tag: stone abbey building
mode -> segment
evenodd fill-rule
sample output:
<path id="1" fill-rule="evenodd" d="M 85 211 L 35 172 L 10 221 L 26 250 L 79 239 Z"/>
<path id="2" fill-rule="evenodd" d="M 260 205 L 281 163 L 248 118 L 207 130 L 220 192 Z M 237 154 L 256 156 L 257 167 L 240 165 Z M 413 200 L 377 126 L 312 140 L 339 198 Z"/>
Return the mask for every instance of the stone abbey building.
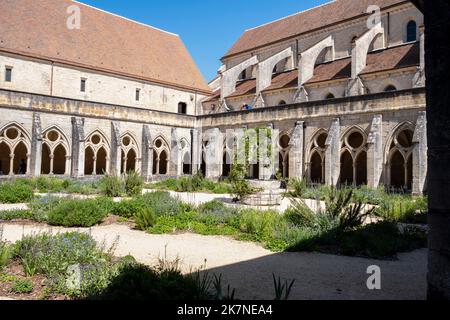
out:
<path id="1" fill-rule="evenodd" d="M 0 8 L 0 176 L 17 176 L 58 175 L 79 178 L 135 170 L 149 180 L 194 173 L 201 168 L 210 179 L 228 175 L 235 142 L 222 139 L 221 133 L 231 129 L 266 128 L 280 133 L 270 137 L 278 147 L 276 164 L 267 175 L 267 164 L 259 163 L 252 165 L 249 175 L 257 180 L 271 178 L 278 169 L 283 176 L 303 178 L 313 183 L 368 185 L 373 188 L 382 185 L 419 194 L 426 191 L 427 161 L 426 113 L 423 15 L 407 0 L 338 0 L 246 31 L 224 56 L 217 78 L 207 85 L 178 36 L 69 0 L 1 0 Z M 67 21 L 75 5 L 80 12 L 80 28 L 69 28 Z M 203 156 L 212 152 L 212 157 Z"/>

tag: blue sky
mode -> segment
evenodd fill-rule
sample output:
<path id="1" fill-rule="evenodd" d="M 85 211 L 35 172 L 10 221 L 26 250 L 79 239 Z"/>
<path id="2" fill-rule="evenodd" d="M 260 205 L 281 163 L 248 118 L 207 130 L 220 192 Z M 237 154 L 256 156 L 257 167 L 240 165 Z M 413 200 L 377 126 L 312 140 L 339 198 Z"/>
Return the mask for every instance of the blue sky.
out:
<path id="1" fill-rule="evenodd" d="M 79 1 L 164 30 L 179 34 L 184 42 L 207 81 L 211 80 L 215 77 L 220 66 L 220 59 L 245 30 L 330 1 L 327 0 L 81 0 Z"/>

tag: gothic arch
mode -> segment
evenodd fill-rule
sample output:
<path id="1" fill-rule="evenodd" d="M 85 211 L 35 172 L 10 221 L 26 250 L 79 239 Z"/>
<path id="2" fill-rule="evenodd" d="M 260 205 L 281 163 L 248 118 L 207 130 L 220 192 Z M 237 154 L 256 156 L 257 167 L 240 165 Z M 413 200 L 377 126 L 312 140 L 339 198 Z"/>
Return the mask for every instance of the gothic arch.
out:
<path id="1" fill-rule="evenodd" d="M 307 158 L 308 178 L 311 183 L 317 183 L 322 184 L 325 180 L 325 161 L 326 141 L 328 137 L 328 131 L 324 129 L 319 129 L 312 135 L 312 139 L 308 145 L 307 154 Z"/>
<path id="2" fill-rule="evenodd" d="M 0 155 L 0 173 L 6 175 L 24 175 L 29 173 L 31 142 L 30 136 L 23 126 L 22 126 L 15 121 L 4 126 L 0 131 L 0 149 L 4 152 L 9 152 L 7 155 L 3 154 Z"/>
<path id="3" fill-rule="evenodd" d="M 41 160 L 41 173 L 44 174 L 54 175 L 52 174 L 61 175 L 65 175 L 69 174 L 69 168 L 68 163 L 70 160 L 70 146 L 68 140 L 66 136 L 61 129 L 57 126 L 51 126 L 44 131 L 43 136 L 43 140 Z"/>
<path id="4" fill-rule="evenodd" d="M 340 170 L 340 183 L 346 185 L 367 185 L 367 141 L 368 137 L 365 131 L 358 126 L 353 126 L 347 130 L 342 136 L 341 141 L 341 146 L 340 159 L 341 163 Z"/>
<path id="5" fill-rule="evenodd" d="M 158 135 L 154 140 L 153 145 L 153 174 L 158 175 L 167 175 L 169 171 L 170 149 L 166 139 L 162 135 Z"/>
<path id="6" fill-rule="evenodd" d="M 286 132 L 284 132 L 279 135 L 278 143 L 279 145 L 279 171 L 282 175 L 284 179 L 289 177 L 289 159 L 291 146 L 290 144 L 291 140 L 291 136 Z"/>
<path id="7" fill-rule="evenodd" d="M 398 125 L 392 132 L 387 142 L 385 152 L 386 174 L 387 174 L 386 179 L 387 184 L 391 189 L 404 191 L 412 189 L 412 175 L 413 177 L 412 155 L 414 147 L 413 141 L 415 126 L 409 122 L 405 122 Z"/>
<path id="8" fill-rule="evenodd" d="M 121 137 L 121 172 L 126 173 L 132 171 L 138 171 L 139 165 L 139 159 L 141 158 L 140 154 L 139 145 L 133 133 L 126 131 Z"/>
<path id="9" fill-rule="evenodd" d="M 85 141 L 85 175 L 101 175 L 109 172 L 109 165 L 110 161 L 109 157 L 110 153 L 110 145 L 106 137 L 102 132 L 103 131 L 97 129 L 88 135 Z"/>

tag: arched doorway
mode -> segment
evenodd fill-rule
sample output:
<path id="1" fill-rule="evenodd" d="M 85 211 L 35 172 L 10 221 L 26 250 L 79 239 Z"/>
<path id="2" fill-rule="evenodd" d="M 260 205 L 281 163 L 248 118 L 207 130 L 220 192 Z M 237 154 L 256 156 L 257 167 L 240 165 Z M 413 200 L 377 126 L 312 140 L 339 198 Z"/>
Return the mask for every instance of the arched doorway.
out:
<path id="1" fill-rule="evenodd" d="M 14 150 L 14 162 L 13 166 L 14 168 L 13 173 L 16 175 L 24 175 L 27 173 L 28 155 L 28 150 L 26 146 L 23 142 L 20 142 L 16 147 Z"/>
<path id="2" fill-rule="evenodd" d="M 0 175 L 25 175 L 28 173 L 30 142 L 29 135 L 17 124 L 11 124 L 0 131 Z"/>
<path id="3" fill-rule="evenodd" d="M 222 176 L 224 177 L 228 177 L 230 176 L 232 163 L 231 158 L 228 152 L 226 151 L 224 151 L 222 166 Z"/>
<path id="4" fill-rule="evenodd" d="M 53 129 L 47 130 L 44 136 L 43 140 L 41 166 L 41 173 L 45 175 L 62 175 L 66 174 L 67 167 L 66 162 L 68 161 L 67 152 L 69 149 L 68 145 L 67 140 L 58 129 L 54 128 Z"/>
<path id="5" fill-rule="evenodd" d="M 169 149 L 168 145 L 165 140 L 161 137 L 159 137 L 154 141 L 153 162 L 153 171 L 155 175 L 167 175 L 169 171 Z"/>
<path id="6" fill-rule="evenodd" d="M 85 153 L 85 175 L 102 175 L 108 173 L 109 159 L 108 157 L 109 153 L 109 145 L 105 137 L 99 132 L 95 132 L 90 135 L 86 141 L 85 146 L 86 146 Z"/>
<path id="7" fill-rule="evenodd" d="M 316 184 L 323 184 L 325 181 L 325 160 L 326 142 L 328 137 L 328 133 L 322 128 L 318 133 L 315 134 L 312 140 L 310 150 L 311 155 L 309 161 L 309 182 Z"/>
<path id="8" fill-rule="evenodd" d="M 399 191 L 403 192 L 412 190 L 413 170 L 412 156 L 413 148 L 413 138 L 414 132 L 412 126 L 408 125 L 404 125 L 394 133 L 390 147 L 387 166 L 389 177 L 389 187 L 395 191 Z"/>
<path id="9" fill-rule="evenodd" d="M 182 170 L 183 175 L 188 175 L 192 174 L 192 167 L 191 163 L 192 163 L 190 154 L 189 152 L 185 152 L 184 157 L 183 155 Z"/>
<path id="10" fill-rule="evenodd" d="M 316 151 L 314 151 L 311 157 L 310 166 L 310 179 L 312 183 L 322 184 L 324 182 L 323 165 L 323 161 L 321 155 Z"/>
<path id="11" fill-rule="evenodd" d="M 121 150 L 121 172 L 124 173 L 133 172 L 137 171 L 138 151 L 138 146 L 135 139 L 129 134 L 124 134 L 121 139 L 122 143 Z"/>
<path id="12" fill-rule="evenodd" d="M 354 185 L 359 186 L 367 184 L 367 154 L 366 143 L 367 139 L 365 133 L 357 128 L 355 128 L 348 131 L 348 133 L 344 136 L 344 140 L 342 145 L 340 179 L 340 184 L 345 185 Z"/>
<path id="13" fill-rule="evenodd" d="M 280 137 L 279 144 L 280 149 L 279 158 L 279 173 L 281 174 L 283 178 L 289 178 L 289 161 L 290 143 L 290 139 L 289 135 L 285 134 Z"/>
<path id="14" fill-rule="evenodd" d="M 6 143 L 2 142 L 0 142 L 0 175 L 8 175 L 10 172 L 10 159 L 11 151 L 9 147 Z"/>

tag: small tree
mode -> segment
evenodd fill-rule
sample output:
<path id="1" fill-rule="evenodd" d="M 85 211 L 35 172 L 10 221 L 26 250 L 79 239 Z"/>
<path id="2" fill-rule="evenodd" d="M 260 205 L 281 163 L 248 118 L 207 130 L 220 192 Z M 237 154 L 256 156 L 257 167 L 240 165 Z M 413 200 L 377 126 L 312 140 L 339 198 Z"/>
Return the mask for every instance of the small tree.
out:
<path id="1" fill-rule="evenodd" d="M 232 167 L 229 178 L 231 183 L 232 189 L 232 194 L 235 198 L 236 201 L 241 201 L 254 192 L 249 182 L 245 180 L 246 172 L 246 166 L 244 165 L 235 163 Z"/>

